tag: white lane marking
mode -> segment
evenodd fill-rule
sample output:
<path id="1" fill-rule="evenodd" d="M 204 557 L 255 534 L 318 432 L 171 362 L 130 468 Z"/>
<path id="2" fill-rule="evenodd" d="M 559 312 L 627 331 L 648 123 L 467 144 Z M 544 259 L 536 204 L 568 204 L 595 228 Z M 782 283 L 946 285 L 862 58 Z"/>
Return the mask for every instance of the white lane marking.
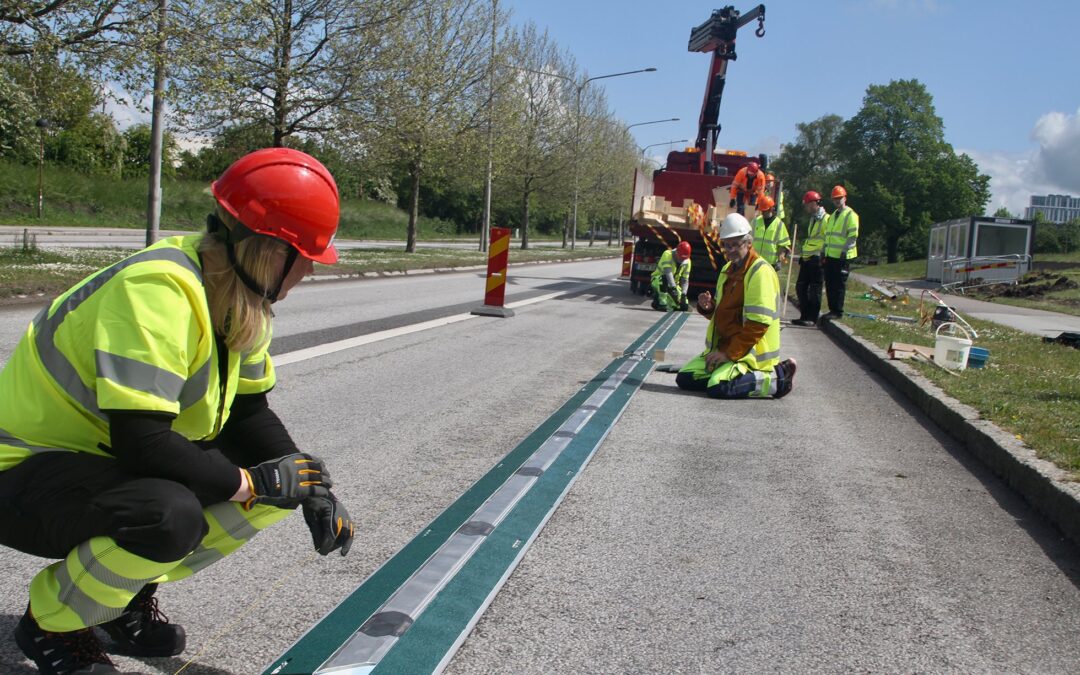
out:
<path id="1" fill-rule="evenodd" d="M 276 368 L 282 366 L 328 355 L 340 351 L 414 333 L 480 317 L 468 313 L 464 313 L 387 330 L 298 350 L 271 357 Z M 578 290 L 566 290 L 505 304 L 507 308 L 516 308 L 546 301 Z"/>

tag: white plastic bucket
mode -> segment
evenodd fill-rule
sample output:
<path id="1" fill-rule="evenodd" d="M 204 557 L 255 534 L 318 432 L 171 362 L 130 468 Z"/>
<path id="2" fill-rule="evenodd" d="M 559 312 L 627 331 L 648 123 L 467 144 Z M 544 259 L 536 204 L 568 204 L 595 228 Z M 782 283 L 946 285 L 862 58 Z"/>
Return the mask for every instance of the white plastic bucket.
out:
<path id="1" fill-rule="evenodd" d="M 950 369 L 962 371 L 966 368 L 972 343 L 969 332 L 962 326 L 953 322 L 945 322 L 938 327 L 935 336 L 934 360 L 937 364 Z M 964 333 L 965 337 L 942 334 L 942 329 L 949 327 L 954 331 L 958 329 Z"/>

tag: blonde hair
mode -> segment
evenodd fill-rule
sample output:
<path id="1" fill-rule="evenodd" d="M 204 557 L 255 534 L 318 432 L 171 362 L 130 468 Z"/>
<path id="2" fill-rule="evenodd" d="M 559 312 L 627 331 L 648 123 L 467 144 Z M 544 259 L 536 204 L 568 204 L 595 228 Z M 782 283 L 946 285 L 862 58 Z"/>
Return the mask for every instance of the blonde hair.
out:
<path id="1" fill-rule="evenodd" d="M 244 352 L 252 350 L 262 342 L 269 339 L 272 313 L 270 301 L 249 289 L 234 271 L 229 260 L 225 243 L 212 234 L 206 233 L 198 245 L 203 261 L 203 273 L 212 324 L 216 332 L 223 337 L 230 351 Z M 288 247 L 286 243 L 271 237 L 255 235 L 246 237 L 234 245 L 237 263 L 263 288 L 272 288 L 279 282 Z M 238 221 L 218 205 L 217 215 L 230 230 L 236 227 Z"/>

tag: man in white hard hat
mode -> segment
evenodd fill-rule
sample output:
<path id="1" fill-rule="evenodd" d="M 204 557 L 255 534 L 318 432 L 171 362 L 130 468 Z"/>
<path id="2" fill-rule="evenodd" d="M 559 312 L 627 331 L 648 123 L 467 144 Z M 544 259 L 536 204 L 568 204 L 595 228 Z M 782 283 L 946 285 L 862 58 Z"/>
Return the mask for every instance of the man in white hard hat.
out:
<path id="1" fill-rule="evenodd" d="M 712 398 L 781 398 L 791 392 L 796 366 L 794 358 L 780 361 L 779 280 L 773 267 L 752 249 L 753 233 L 748 221 L 741 214 L 731 213 L 723 219 L 718 233 L 727 263 L 721 270 L 717 282 L 715 297 L 707 291 L 698 295 L 697 310 L 709 320 L 705 351 L 687 363 L 678 373 L 676 383 L 682 389 L 704 391 Z"/>

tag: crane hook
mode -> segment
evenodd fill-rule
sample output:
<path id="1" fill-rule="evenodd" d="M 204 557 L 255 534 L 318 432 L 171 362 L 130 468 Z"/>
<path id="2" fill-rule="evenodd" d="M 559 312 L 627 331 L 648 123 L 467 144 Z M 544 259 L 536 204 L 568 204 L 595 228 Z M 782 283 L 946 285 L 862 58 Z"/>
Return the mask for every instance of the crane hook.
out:
<path id="1" fill-rule="evenodd" d="M 755 35 L 760 38 L 764 37 L 765 33 L 764 22 L 764 16 L 762 15 L 758 17 L 758 27 L 755 32 Z"/>

